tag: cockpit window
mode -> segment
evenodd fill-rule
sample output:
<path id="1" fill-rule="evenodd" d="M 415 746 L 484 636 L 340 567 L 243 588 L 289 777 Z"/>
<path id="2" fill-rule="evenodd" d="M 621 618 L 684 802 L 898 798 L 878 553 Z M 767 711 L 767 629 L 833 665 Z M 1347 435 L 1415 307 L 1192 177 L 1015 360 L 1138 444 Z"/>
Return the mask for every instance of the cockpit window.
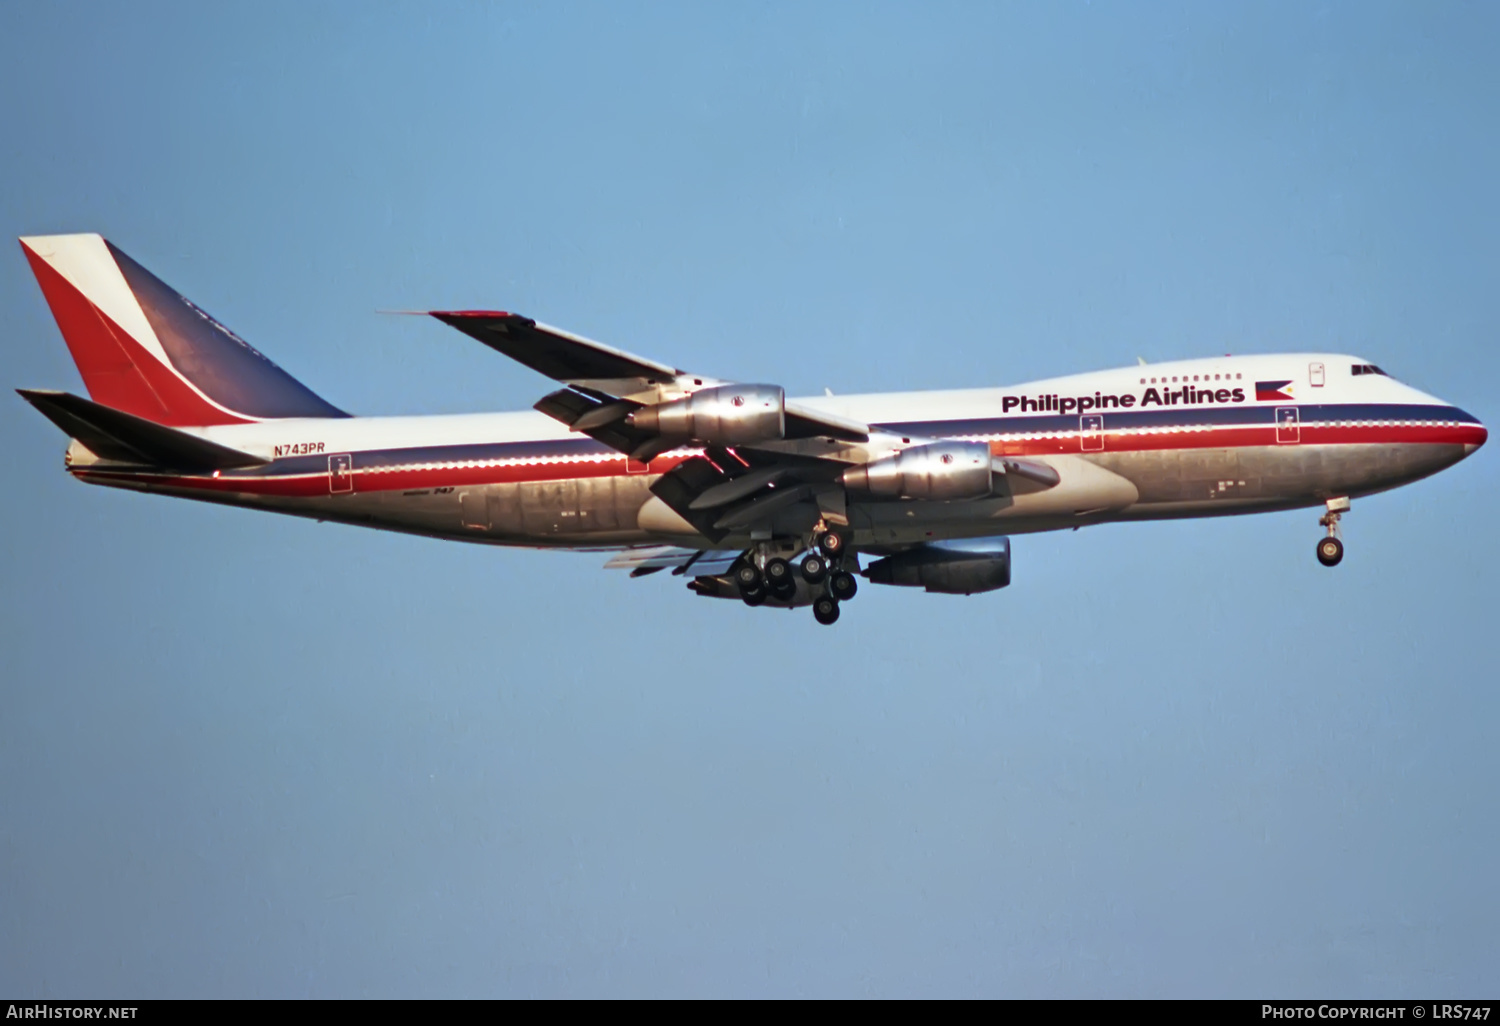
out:
<path id="1" fill-rule="evenodd" d="M 1373 374 L 1376 375 L 1388 376 L 1382 369 L 1375 365 L 1367 364 L 1356 364 L 1352 366 L 1352 374 L 1356 376 Z"/>

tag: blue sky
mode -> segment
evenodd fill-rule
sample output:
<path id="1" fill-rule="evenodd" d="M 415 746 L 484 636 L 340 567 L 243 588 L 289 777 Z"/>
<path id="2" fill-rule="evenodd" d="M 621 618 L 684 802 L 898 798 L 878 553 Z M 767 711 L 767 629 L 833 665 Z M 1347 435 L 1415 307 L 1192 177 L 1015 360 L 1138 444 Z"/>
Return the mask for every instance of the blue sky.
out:
<path id="1" fill-rule="evenodd" d="M 966 600 L 868 586 L 832 632 L 794 615 L 692 597 L 677 580 L 602 573 L 602 556 L 485 549 L 89 488 L 61 472 L 62 436 L 18 398 L 0 404 L 0 553 L 0 993 L 41 997 L 686 995 L 1493 996 L 1500 966 L 1500 748 L 1496 744 L 1494 452 L 1403 490 L 1355 502 L 1336 572 L 1315 563 L 1316 511 L 1017 537 L 1013 586 Z M 527 408 L 549 383 L 434 322 L 377 316 L 376 309 L 498 306 L 715 376 L 779 381 L 795 393 L 989 385 L 1148 360 L 1302 348 L 1355 352 L 1492 423 L 1498 422 L 1500 10 L 1479 4 L 690 4 L 60 5 L 0 6 L 0 227 L 7 235 L 98 230 L 336 404 L 362 414 Z M 0 266 L 5 385 L 78 389 L 77 376 L 18 248 Z"/>

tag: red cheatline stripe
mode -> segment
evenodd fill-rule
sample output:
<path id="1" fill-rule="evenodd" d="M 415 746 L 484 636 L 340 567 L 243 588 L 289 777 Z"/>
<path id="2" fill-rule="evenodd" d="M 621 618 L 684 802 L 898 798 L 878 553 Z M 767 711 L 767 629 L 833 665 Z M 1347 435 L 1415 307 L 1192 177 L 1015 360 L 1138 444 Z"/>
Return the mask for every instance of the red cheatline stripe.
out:
<path id="1" fill-rule="evenodd" d="M 354 453 L 355 492 L 366 494 L 442 487 L 614 477 L 638 478 L 643 475 L 624 473 L 624 458 L 585 463 L 569 462 L 466 466 L 360 469 L 358 452 Z M 105 480 L 122 480 L 207 491 L 289 497 L 316 497 L 330 495 L 327 473 L 279 477 L 223 475 L 219 477 L 171 476 L 74 468 L 77 476 Z M 1301 426 L 1299 444 L 1481 444 L 1487 439 L 1486 429 L 1473 425 L 1442 426 L 1415 424 L 1406 426 L 1333 427 Z M 1251 428 L 1122 436 L 1106 435 L 1103 453 L 1215 448 L 1270 447 L 1277 445 L 1274 426 L 1262 425 Z M 1022 443 L 992 443 L 993 451 L 1007 455 L 1080 454 L 1078 435 L 1061 439 L 1034 440 Z M 652 473 L 663 473 L 682 459 L 661 458 L 652 462 Z M 1240 436 L 1243 440 L 1229 440 L 1226 435 Z"/>

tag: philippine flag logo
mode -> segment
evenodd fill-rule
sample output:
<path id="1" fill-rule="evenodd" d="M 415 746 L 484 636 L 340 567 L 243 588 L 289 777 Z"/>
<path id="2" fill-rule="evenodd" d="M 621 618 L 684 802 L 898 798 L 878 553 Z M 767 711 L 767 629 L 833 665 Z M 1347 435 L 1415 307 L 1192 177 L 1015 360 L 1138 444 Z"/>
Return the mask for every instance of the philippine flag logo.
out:
<path id="1" fill-rule="evenodd" d="M 1281 380 L 1277 381 L 1257 381 L 1255 387 L 1257 401 L 1288 401 L 1294 398 L 1291 387 L 1292 380 Z"/>

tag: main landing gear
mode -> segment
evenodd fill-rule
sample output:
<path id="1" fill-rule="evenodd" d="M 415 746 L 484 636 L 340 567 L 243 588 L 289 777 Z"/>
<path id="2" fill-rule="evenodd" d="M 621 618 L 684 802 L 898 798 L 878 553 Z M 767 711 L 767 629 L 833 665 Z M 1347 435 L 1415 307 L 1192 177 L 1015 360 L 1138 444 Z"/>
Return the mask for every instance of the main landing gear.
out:
<path id="1" fill-rule="evenodd" d="M 829 594 L 838 601 L 847 601 L 853 598 L 857 592 L 857 582 L 853 575 L 847 572 L 841 571 L 829 577 L 828 586 Z"/>
<path id="2" fill-rule="evenodd" d="M 824 583 L 823 593 L 816 598 L 813 604 L 814 617 L 820 624 L 831 625 L 839 619 L 840 603 L 852 599 L 857 592 L 857 583 L 854 577 L 844 569 L 847 541 L 846 535 L 825 528 L 815 534 L 814 543 L 817 552 L 804 558 L 801 565 L 803 578 L 811 588 Z"/>
<path id="3" fill-rule="evenodd" d="M 773 597 L 784 600 L 789 600 L 795 596 L 797 588 L 791 565 L 784 559 L 778 557 L 767 560 L 763 571 L 767 589 Z"/>
<path id="4" fill-rule="evenodd" d="M 803 578 L 809 585 L 817 585 L 822 583 L 827 575 L 828 564 L 826 559 L 820 555 L 812 554 L 801 560 L 800 571 Z"/>
<path id="5" fill-rule="evenodd" d="M 1327 529 L 1328 535 L 1319 541 L 1317 547 L 1317 558 L 1322 565 L 1329 567 L 1338 565 L 1343 558 L 1344 546 L 1340 537 L 1339 521 L 1342 515 L 1350 510 L 1350 500 L 1345 498 L 1329 499 L 1326 503 L 1327 511 L 1318 523 Z"/>
<path id="6" fill-rule="evenodd" d="M 839 620 L 840 603 L 852 599 L 858 591 L 857 578 L 846 568 L 851 562 L 847 536 L 825 528 L 815 532 L 809 543 L 803 542 L 805 554 L 795 566 L 786 558 L 797 554 L 795 542 L 764 543 L 747 553 L 731 573 L 742 601 L 751 606 L 763 605 L 769 600 L 795 605 L 805 604 L 810 596 L 815 620 L 828 626 Z"/>

